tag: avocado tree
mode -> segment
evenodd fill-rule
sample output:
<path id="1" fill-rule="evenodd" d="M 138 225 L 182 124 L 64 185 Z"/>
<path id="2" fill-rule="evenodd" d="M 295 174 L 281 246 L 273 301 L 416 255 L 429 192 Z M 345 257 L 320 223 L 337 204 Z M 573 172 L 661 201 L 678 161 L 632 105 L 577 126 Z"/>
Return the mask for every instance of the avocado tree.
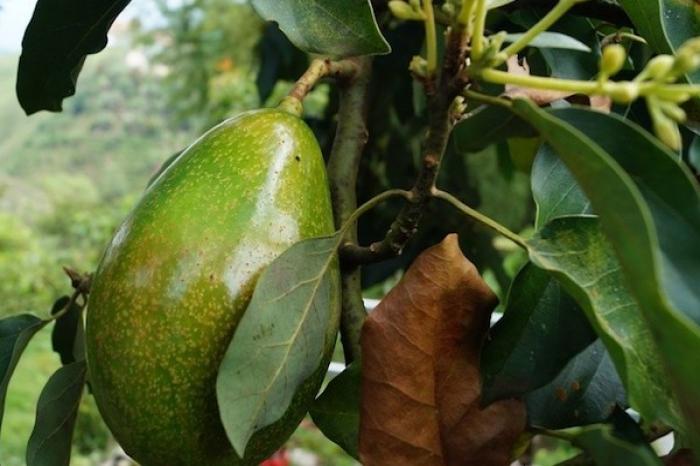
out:
<path id="1" fill-rule="evenodd" d="M 507 465 L 526 453 L 534 436 L 549 436 L 571 443 L 582 452 L 562 465 L 700 465 L 700 365 L 700 295 L 694 283 L 700 273 L 699 107 L 700 23 L 696 4 L 682 0 L 252 0 L 253 7 L 268 24 L 259 47 L 258 97 L 267 100 L 279 79 L 294 82 L 276 107 L 233 115 L 165 163 L 113 237 L 94 273 L 68 272 L 74 292 L 57 300 L 47 318 L 23 313 L 0 321 L 0 418 L 7 385 L 24 348 L 42 327 L 53 325 L 53 346 L 64 364 L 48 381 L 38 403 L 36 423 L 27 447 L 27 465 L 68 465 L 80 397 L 93 395 L 107 424 L 128 453 L 142 465 L 256 465 L 280 447 L 308 412 L 327 437 L 365 465 Z M 39 0 L 24 39 L 17 80 L 17 98 L 27 113 L 61 110 L 62 100 L 74 94 L 83 61 L 106 46 L 109 27 L 130 1 Z M 363 289 L 405 269 L 405 273 L 368 317 L 363 302 Z M 304 114 L 304 101 L 321 80 L 332 84 L 331 101 L 320 116 Z M 339 333 L 347 368 L 318 394 Z M 675 451 L 661 459 L 649 444 L 672 431 Z"/>

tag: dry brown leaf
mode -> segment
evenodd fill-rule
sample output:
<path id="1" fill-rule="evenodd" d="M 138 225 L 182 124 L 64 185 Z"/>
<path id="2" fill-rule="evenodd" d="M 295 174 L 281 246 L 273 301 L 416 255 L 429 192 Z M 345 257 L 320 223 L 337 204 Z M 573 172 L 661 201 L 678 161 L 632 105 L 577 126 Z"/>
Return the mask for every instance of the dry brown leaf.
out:
<path id="1" fill-rule="evenodd" d="M 521 97 L 528 98 L 538 105 L 542 106 L 558 100 L 570 97 L 574 93 L 549 90 L 521 87 L 508 84 L 505 88 L 504 96 L 511 98 L 517 98 Z M 530 75 L 529 63 L 523 59 L 521 63 L 516 55 L 507 59 L 507 71 L 512 74 L 517 75 Z"/>
<path id="2" fill-rule="evenodd" d="M 529 88 L 512 85 L 506 85 L 504 94 L 503 95 L 512 99 L 520 97 L 528 98 L 540 106 L 544 106 L 561 99 L 566 99 L 578 104 L 590 106 L 594 110 L 609 113 L 612 105 L 612 101 L 609 97 L 603 96 L 591 96 L 577 95 L 574 93 L 540 89 Z M 518 57 L 514 56 L 507 59 L 507 69 L 509 73 L 516 75 L 530 75 L 529 65 L 525 59 L 520 60 Z"/>
<path id="3" fill-rule="evenodd" d="M 360 431 L 360 456 L 364 466 L 500 466 L 509 464 L 512 447 L 525 426 L 525 410 L 521 401 L 509 400 L 495 403 L 484 409 L 479 408 L 480 387 L 479 352 L 489 325 L 491 312 L 497 300 L 471 263 L 461 253 L 456 235 L 450 235 L 442 243 L 429 249 L 419 256 L 401 281 L 368 317 L 362 331 L 362 397 Z"/>

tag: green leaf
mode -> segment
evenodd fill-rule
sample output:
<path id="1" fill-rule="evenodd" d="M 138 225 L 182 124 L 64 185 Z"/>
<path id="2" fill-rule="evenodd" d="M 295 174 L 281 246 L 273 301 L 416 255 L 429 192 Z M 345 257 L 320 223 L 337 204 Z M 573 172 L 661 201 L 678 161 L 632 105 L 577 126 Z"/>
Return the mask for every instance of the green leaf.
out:
<path id="1" fill-rule="evenodd" d="M 220 413 L 228 437 L 238 454 L 243 457 L 246 446 L 254 433 L 282 418 L 289 407 L 299 388 L 327 364 L 328 349 L 334 345 L 338 326 L 340 305 L 338 290 L 339 275 L 337 259 L 337 249 L 341 240 L 340 234 L 330 237 L 310 239 L 295 244 L 275 260 L 263 273 L 257 284 L 250 303 L 236 330 L 219 371 L 216 387 Z"/>
<path id="2" fill-rule="evenodd" d="M 388 54 L 391 48 L 380 32 L 369 0 L 357 0 L 341 2 L 337 0 L 253 0 L 253 5 L 261 16 L 267 20 L 276 21 L 280 28 L 295 45 L 306 52 L 333 56 L 337 58 L 361 55 Z"/>
<path id="3" fill-rule="evenodd" d="M 276 24 L 267 24 L 260 40 L 257 45 L 260 62 L 256 82 L 260 102 L 265 102 L 271 95 L 278 80 L 295 81 L 307 69 L 309 62 L 308 55 L 294 46 L 280 30 Z"/>
<path id="4" fill-rule="evenodd" d="M 525 397 L 530 425 L 548 429 L 560 429 L 579 425 L 603 422 L 610 417 L 616 406 L 625 406 L 626 398 L 624 389 L 610 357 L 601 341 L 597 340 L 569 362 L 557 377 L 550 383 L 532 392 Z"/>
<path id="5" fill-rule="evenodd" d="M 529 137 L 534 135 L 532 128 L 511 112 L 501 107 L 493 106 L 482 106 L 473 111 L 468 117 L 457 124 L 453 131 L 453 141 L 458 152 L 478 152 L 493 144 L 512 137 Z"/>
<path id="6" fill-rule="evenodd" d="M 35 425 L 27 445 L 26 461 L 28 466 L 66 466 L 70 465 L 71 444 L 79 406 L 86 380 L 86 361 L 79 361 L 62 367 L 53 374 L 42 391 L 38 401 Z"/>
<path id="7" fill-rule="evenodd" d="M 623 465 L 646 466 L 662 466 L 661 462 L 648 445 L 644 444 L 635 444 L 621 438 L 615 434 L 611 425 L 597 425 L 567 430 L 567 435 L 571 435 L 573 443 L 583 449 L 593 460 L 596 466 L 619 466 Z"/>
<path id="8" fill-rule="evenodd" d="M 679 415 L 652 335 L 635 300 L 627 288 L 621 267 L 610 244 L 601 231 L 599 219 L 592 217 L 563 217 L 552 221 L 528 242 L 531 260 L 539 267 L 552 273 L 576 299 L 583 309 L 607 348 L 625 386 L 632 406 L 650 420 L 661 419 L 672 425 L 679 426 Z"/>
<path id="9" fill-rule="evenodd" d="M 618 0 L 634 24 L 637 30 L 648 42 L 657 53 L 672 53 L 687 40 L 700 35 L 700 11 L 693 0 Z M 690 78 L 692 82 L 700 82 L 700 72 L 694 72 Z"/>
<path id="10" fill-rule="evenodd" d="M 21 314 L 0 320 L 0 427 L 1 429 L 5 400 L 9 383 L 15 368 L 24 350 L 31 339 L 47 323 L 34 315 L 26 314 Z"/>
<path id="11" fill-rule="evenodd" d="M 587 52 L 591 53 L 591 48 L 580 41 L 572 37 L 565 34 L 554 32 L 542 32 L 533 39 L 529 44 L 530 47 L 541 48 L 552 48 L 573 50 Z M 505 37 L 505 42 L 509 43 L 514 42 L 523 37 L 525 33 L 515 33 L 509 34 Z"/>
<path id="12" fill-rule="evenodd" d="M 84 351 L 82 334 L 83 330 L 82 315 L 82 306 L 74 302 L 66 312 L 62 316 L 55 320 L 54 326 L 52 332 L 52 346 L 54 351 L 59 354 L 62 364 L 66 365 L 85 358 Z M 61 311 L 70 303 L 70 299 L 67 295 L 56 301 L 52 314 Z"/>
<path id="13" fill-rule="evenodd" d="M 505 6 L 514 2 L 516 0 L 487 0 L 486 5 L 488 10 L 499 8 Z"/>
<path id="14" fill-rule="evenodd" d="M 519 273 L 513 281 L 507 300 L 503 318 L 491 329 L 488 341 L 482 350 L 481 363 L 483 386 L 482 399 L 485 404 L 496 400 L 519 396 L 544 385 L 554 379 L 570 360 L 594 341 L 596 336 L 585 315 L 576 303 L 547 272 L 528 264 Z"/>
<path id="15" fill-rule="evenodd" d="M 664 363 L 685 417 L 687 433 L 700 448 L 700 395 L 697 390 L 700 380 L 700 358 L 691 358 L 687 354 L 700 354 L 700 289 L 696 286 L 694 278 L 700 275 L 700 193 L 695 180 L 674 154 L 638 126 L 613 114 L 608 115 L 576 108 L 554 110 L 548 113 L 525 101 L 515 101 L 515 112 L 535 125 L 564 161 L 590 200 L 594 211 L 600 215 L 602 228 L 614 249 L 627 285 L 639 306 L 656 343 L 655 350 Z M 664 421 L 683 431 L 677 420 L 665 416 Z M 631 400 L 635 400 L 634 392 L 628 388 Z M 650 411 L 642 411 L 652 418 Z"/>
<path id="16" fill-rule="evenodd" d="M 536 64 L 540 55 L 549 70 L 548 74 L 552 77 L 587 80 L 595 76 L 598 72 L 598 58 L 596 54 L 574 50 L 551 48 L 537 48 L 537 54 L 528 58 L 530 65 Z M 565 33 L 594 50 L 598 49 L 600 45 L 598 32 L 593 23 L 587 18 L 580 16 L 568 15 L 561 18 L 550 30 Z M 526 30 L 533 26 L 547 11 L 543 9 L 522 8 L 509 15 L 509 19 Z"/>
<path id="17" fill-rule="evenodd" d="M 511 285 L 503 317 L 493 328 L 482 352 L 481 366 L 483 381 L 483 398 L 486 403 L 499 399 L 522 395 L 551 381 L 571 359 L 595 340 L 596 336 L 585 315 L 577 304 L 548 273 L 528 264 L 520 272 Z M 581 191 L 571 173 L 545 143 L 540 149 L 532 167 L 531 185 L 538 211 L 536 225 L 539 229 L 552 218 L 589 212 L 590 203 Z"/>
<path id="18" fill-rule="evenodd" d="M 581 189 L 569 170 L 548 144 L 542 144 L 533 164 L 531 180 L 533 196 L 537 207 L 536 228 L 541 228 L 555 217 L 591 213 L 590 202 Z"/>
<path id="19" fill-rule="evenodd" d="M 360 402 L 361 365 L 356 362 L 347 367 L 344 371 L 332 380 L 323 392 L 315 401 L 310 410 L 310 414 L 315 424 L 324 434 L 328 438 L 337 444 L 350 455 L 354 458 L 359 459 L 358 451 Z"/>
<path id="20" fill-rule="evenodd" d="M 16 90 L 20 104 L 28 115 L 41 110 L 61 111 L 63 99 L 75 93 L 77 79 L 87 55 L 99 52 L 107 46 L 107 32 L 116 18 L 131 0 L 66 0 L 59 2 L 51 0 L 38 0 L 31 20 L 26 30 L 22 44 L 22 52 L 19 62 Z"/>

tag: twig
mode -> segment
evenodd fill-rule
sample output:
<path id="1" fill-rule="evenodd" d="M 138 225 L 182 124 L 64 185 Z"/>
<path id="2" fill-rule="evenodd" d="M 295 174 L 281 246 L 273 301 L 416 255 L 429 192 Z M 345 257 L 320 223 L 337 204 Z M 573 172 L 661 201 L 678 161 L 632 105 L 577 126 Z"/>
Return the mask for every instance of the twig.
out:
<path id="1" fill-rule="evenodd" d="M 334 61 L 327 59 L 314 59 L 306 71 L 296 82 L 294 86 L 287 97 L 302 101 L 314 86 L 322 79 L 326 77 L 333 77 L 345 79 L 351 78 L 358 70 L 358 58 L 350 58 L 344 60 Z"/>
<path id="2" fill-rule="evenodd" d="M 377 242 L 365 247 L 349 244 L 341 248 L 341 256 L 346 264 L 359 265 L 382 261 L 400 254 L 403 249 L 415 232 L 432 195 L 441 162 L 453 124 L 450 115 L 450 107 L 455 97 L 459 94 L 466 83 L 463 71 L 465 60 L 467 31 L 463 28 L 458 28 L 449 32 L 446 47 L 445 60 L 439 77 L 427 76 L 423 81 L 427 98 L 429 125 L 428 131 L 422 150 L 422 165 L 411 192 L 411 200 L 400 212 L 390 227 L 383 240 Z"/>
<path id="3" fill-rule="evenodd" d="M 356 61 L 357 69 L 352 78 L 339 81 L 340 101 L 336 133 L 328 164 L 328 172 L 336 225 L 339 229 L 357 208 L 356 184 L 360 161 L 368 138 L 366 123 L 369 84 L 371 76 L 371 58 L 361 58 Z M 362 298 L 360 269 L 356 267 L 343 267 L 341 280 L 342 290 L 341 338 L 347 364 L 358 358 L 360 353 L 360 332 L 366 313 Z M 357 243 L 357 228 L 354 224 L 348 231 L 344 242 Z"/>
<path id="4" fill-rule="evenodd" d="M 433 194 L 435 198 L 441 199 L 449 203 L 466 215 L 472 218 L 482 224 L 495 231 L 524 249 L 527 249 L 527 243 L 522 237 L 508 229 L 496 221 L 461 202 L 461 201 L 451 194 L 440 190 L 434 190 Z"/>

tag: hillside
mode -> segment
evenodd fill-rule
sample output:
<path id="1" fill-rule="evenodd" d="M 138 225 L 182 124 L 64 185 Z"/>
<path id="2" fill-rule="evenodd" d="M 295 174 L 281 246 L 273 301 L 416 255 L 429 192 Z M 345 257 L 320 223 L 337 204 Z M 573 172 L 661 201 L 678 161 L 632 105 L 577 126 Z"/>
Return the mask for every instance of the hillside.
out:
<path id="1" fill-rule="evenodd" d="M 78 95 L 67 101 L 63 114 L 42 113 L 26 118 L 14 97 L 15 56 L 0 56 L 0 303 L 0 316 L 27 311 L 43 315 L 57 297 L 71 290 L 61 266 L 70 266 L 80 270 L 93 270 L 112 232 L 137 198 L 151 175 L 169 155 L 183 147 L 191 137 L 186 129 L 173 127 L 159 91 L 160 84 L 156 77 L 128 68 L 125 51 L 112 48 L 105 53 L 89 59 L 79 85 Z M 16 372 L 9 389 L 0 444 L 0 465 L 19 466 L 24 464 L 24 449 L 33 425 L 36 401 L 44 383 L 59 364 L 57 356 L 51 351 L 49 330 L 40 333 L 30 345 Z M 108 434 L 98 415 L 91 397 L 84 397 L 76 433 L 74 465 L 99 465 L 109 441 Z"/>

